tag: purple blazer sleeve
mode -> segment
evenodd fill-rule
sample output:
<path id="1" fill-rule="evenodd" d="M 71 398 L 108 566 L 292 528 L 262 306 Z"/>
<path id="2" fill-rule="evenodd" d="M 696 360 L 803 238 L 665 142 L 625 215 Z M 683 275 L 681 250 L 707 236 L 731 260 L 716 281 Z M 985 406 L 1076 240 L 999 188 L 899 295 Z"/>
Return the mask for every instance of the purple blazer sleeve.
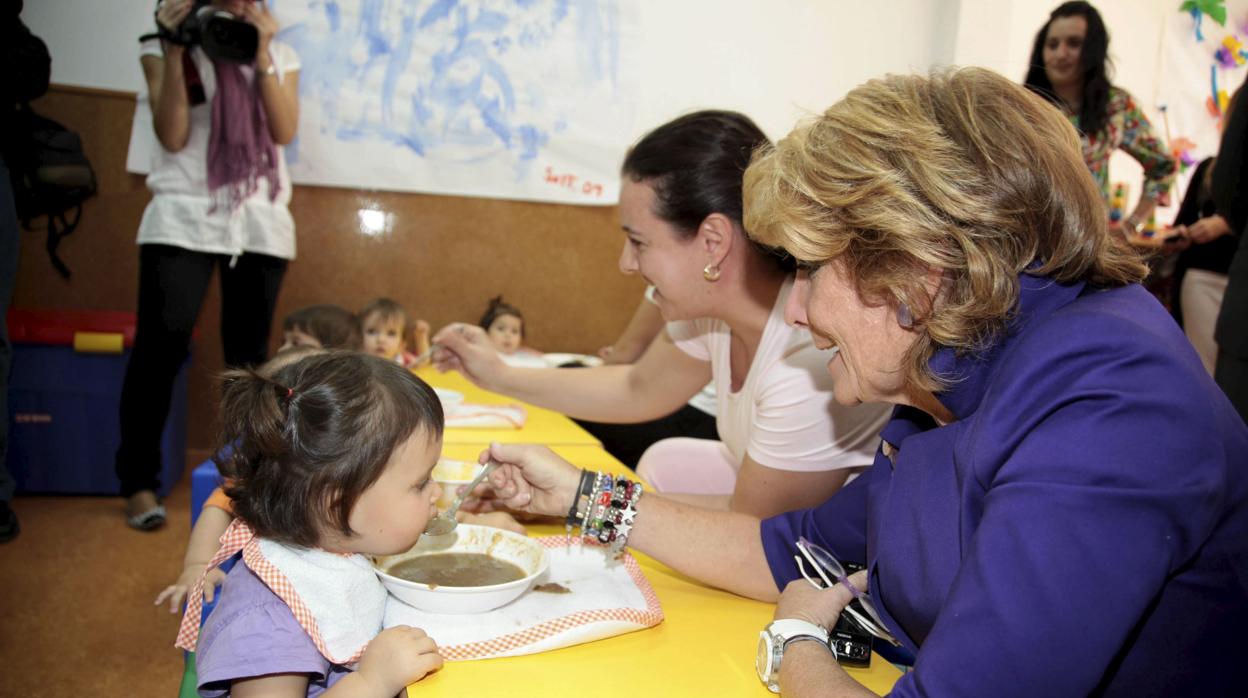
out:
<path id="1" fill-rule="evenodd" d="M 963 434 L 955 450 L 956 458 L 968 462 L 975 481 L 963 490 L 962 526 L 973 528 L 949 590 L 922 645 L 916 667 L 895 686 L 896 696 L 956 695 L 1047 696 L 1092 694 L 1166 590 L 1167 581 L 1196 555 L 1226 508 L 1225 462 L 1218 439 L 1193 439 L 1190 424 L 1197 414 L 1219 414 L 1191 375 L 1176 375 L 1180 369 L 1167 350 L 1156 346 L 1157 338 L 1106 315 L 1063 317 L 1063 333 L 1086 337 L 1077 344 L 1054 344 L 1038 339 L 1052 335 L 1042 327 L 1001 366 L 980 410 L 992 410 L 992 418 Z M 1174 647 L 1192 647 L 1193 627 L 1173 627 Z"/>

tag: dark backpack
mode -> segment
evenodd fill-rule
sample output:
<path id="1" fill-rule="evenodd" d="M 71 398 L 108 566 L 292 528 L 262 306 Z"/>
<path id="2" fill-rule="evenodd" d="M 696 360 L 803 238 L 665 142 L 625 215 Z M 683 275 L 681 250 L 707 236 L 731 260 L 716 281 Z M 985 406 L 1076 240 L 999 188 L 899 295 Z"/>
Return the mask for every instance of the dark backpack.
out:
<path id="1" fill-rule="evenodd" d="M 84 152 L 80 137 L 60 124 L 35 113 L 27 103 L 19 107 L 14 116 L 9 164 L 18 218 L 27 230 L 38 230 L 35 225 L 40 218 L 46 219 L 46 247 L 52 264 L 61 275 L 67 279 L 72 275 L 57 253 L 60 241 L 74 231 L 80 221 L 83 203 L 97 192 L 97 183 L 95 174 Z"/>

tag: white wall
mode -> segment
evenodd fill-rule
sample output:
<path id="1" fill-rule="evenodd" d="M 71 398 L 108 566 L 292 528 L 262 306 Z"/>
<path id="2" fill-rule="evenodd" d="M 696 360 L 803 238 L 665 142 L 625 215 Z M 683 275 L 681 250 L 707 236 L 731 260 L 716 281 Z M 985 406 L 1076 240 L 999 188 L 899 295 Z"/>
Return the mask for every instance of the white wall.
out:
<path id="1" fill-rule="evenodd" d="M 1025 76 L 1035 35 L 1047 20 L 1050 13 L 1060 2 L 1056 0 L 961 0 L 953 59 L 957 64 L 989 67 L 1021 82 Z M 1099 0 L 1094 3 L 1102 15 L 1110 34 L 1110 57 L 1114 65 L 1112 82 L 1133 94 L 1164 138 L 1158 105 L 1159 87 L 1157 81 L 1162 53 L 1160 47 L 1164 21 L 1171 12 L 1177 12 L 1179 3 L 1171 0 Z M 1119 150 L 1112 157 L 1110 163 L 1111 181 L 1129 182 L 1130 199 L 1137 200 L 1141 188 L 1142 168 L 1129 156 Z M 1158 211 L 1158 221 L 1170 222 L 1181 195 L 1180 187 L 1172 207 Z"/>
<path id="2" fill-rule="evenodd" d="M 138 92 L 144 84 L 138 58 L 138 36 L 154 29 L 155 0 L 26 0 L 21 18 L 30 29 L 47 43 L 52 57 L 52 79 L 54 83 L 133 92 Z"/>
<path id="3" fill-rule="evenodd" d="M 639 93 L 633 137 L 684 111 L 712 107 L 736 109 L 751 115 L 773 138 L 785 134 L 800 117 L 822 110 L 860 82 L 884 73 L 923 71 L 938 64 L 981 65 L 1019 81 L 1023 77 L 1035 33 L 1058 0 L 881 0 L 866 3 L 835 0 L 624 0 L 636 2 L 642 19 L 638 71 Z M 53 82 L 136 92 L 143 87 L 137 57 L 137 36 L 150 28 L 153 0 L 27 0 L 22 19 L 49 44 L 53 57 Z M 1164 22 L 1177 8 L 1177 0 L 1099 0 L 1098 5 L 1111 32 L 1110 53 L 1116 67 L 1114 82 L 1134 94 L 1160 129 L 1158 80 Z M 1119 152 L 1111 162 L 1112 180 L 1132 182 L 1132 197 L 1139 193 L 1140 169 L 1131 158 Z M 279 19 L 282 0 L 271 0 Z"/>
<path id="4" fill-rule="evenodd" d="M 711 107 L 737 109 L 750 115 L 773 137 L 785 134 L 799 116 L 826 108 L 856 84 L 881 73 L 921 71 L 934 64 L 950 62 L 958 0 L 891 0 L 869 3 L 816 0 L 624 0 L 637 3 L 641 18 L 639 62 L 640 102 L 636 105 L 635 136 L 684 111 Z M 21 19 L 48 43 L 53 56 L 54 83 L 138 92 L 143 86 L 137 55 L 137 37 L 152 27 L 153 0 L 28 0 Z M 280 19 L 281 0 L 269 2 Z"/>
<path id="5" fill-rule="evenodd" d="M 638 134 L 687 110 L 713 107 L 735 109 L 751 115 L 772 137 L 782 136 L 801 116 L 822 111 L 859 83 L 883 73 L 925 71 L 934 64 L 949 63 L 950 29 L 941 30 L 956 14 L 957 0 L 890 0 L 868 3 L 810 0 L 641 0 L 642 19 L 641 86 L 636 122 Z"/>

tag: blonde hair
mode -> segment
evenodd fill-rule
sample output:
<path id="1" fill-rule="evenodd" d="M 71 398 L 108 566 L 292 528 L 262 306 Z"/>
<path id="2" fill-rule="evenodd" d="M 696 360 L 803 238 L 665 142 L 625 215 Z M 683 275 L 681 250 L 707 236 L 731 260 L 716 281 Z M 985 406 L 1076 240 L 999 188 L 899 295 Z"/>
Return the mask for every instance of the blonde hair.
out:
<path id="1" fill-rule="evenodd" d="M 928 76 L 886 76 L 858 87 L 816 119 L 798 127 L 772 149 L 758 151 L 745 175 L 745 226 L 759 243 L 782 248 L 804 264 L 842 263 L 862 299 L 910 307 L 920 336 L 906 360 L 906 379 L 917 387 L 934 390 L 944 387 L 927 365 L 940 345 L 968 352 L 988 346 L 1010 321 L 1019 299 L 1019 273 L 1109 287 L 1140 281 L 1148 270 L 1137 255 L 1108 236 L 1105 204 L 1085 164 L 1076 131 L 1057 109 L 1004 77 L 982 68 L 947 69 Z M 933 299 L 924 281 L 933 267 L 942 273 L 941 289 Z"/>

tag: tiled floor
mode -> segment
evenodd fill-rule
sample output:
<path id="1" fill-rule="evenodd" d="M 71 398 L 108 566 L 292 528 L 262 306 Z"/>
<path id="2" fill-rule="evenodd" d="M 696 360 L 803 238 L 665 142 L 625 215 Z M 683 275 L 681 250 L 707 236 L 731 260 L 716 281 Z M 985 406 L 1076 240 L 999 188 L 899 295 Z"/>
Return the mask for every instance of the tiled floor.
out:
<path id="1" fill-rule="evenodd" d="M 171 698 L 176 695 L 182 671 L 182 653 L 172 646 L 180 618 L 151 605 L 156 594 L 177 577 L 189 532 L 189 470 L 166 501 L 170 522 L 161 530 L 146 534 L 129 529 L 124 523 L 121 498 L 87 497 L 17 497 L 13 503 L 23 530 L 14 541 L 0 545 L 0 697 L 82 696 Z"/>

